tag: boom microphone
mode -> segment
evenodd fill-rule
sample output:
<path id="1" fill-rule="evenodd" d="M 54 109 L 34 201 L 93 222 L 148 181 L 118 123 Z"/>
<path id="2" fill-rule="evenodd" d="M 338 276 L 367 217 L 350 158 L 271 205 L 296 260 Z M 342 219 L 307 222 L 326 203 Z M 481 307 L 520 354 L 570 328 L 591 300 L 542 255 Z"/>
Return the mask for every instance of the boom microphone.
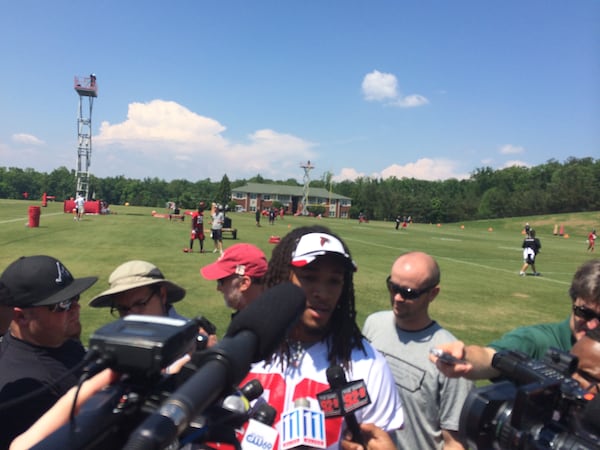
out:
<path id="1" fill-rule="evenodd" d="M 305 297 L 302 289 L 289 282 L 274 287 L 266 291 L 257 299 L 237 314 L 230 325 L 226 335 L 219 343 L 199 354 L 196 362 L 198 370 L 167 399 L 163 403 L 157 412 L 153 413 L 135 430 L 124 449 L 161 449 L 173 442 L 188 426 L 191 420 L 218 399 L 229 386 L 238 384 L 248 372 L 250 364 L 264 359 L 269 356 L 283 339 L 287 331 L 305 309 Z"/>
<path id="2" fill-rule="evenodd" d="M 295 321 L 302 313 L 305 307 L 305 295 L 301 288 L 289 282 L 275 286 L 264 292 L 259 298 L 237 313 L 227 329 L 226 337 L 234 336 L 241 330 L 251 331 L 258 339 L 258 344 L 252 362 L 256 362 L 265 359 L 271 355 Z M 287 318 L 283 324 L 281 318 Z M 285 324 L 285 328 L 279 327 Z"/>

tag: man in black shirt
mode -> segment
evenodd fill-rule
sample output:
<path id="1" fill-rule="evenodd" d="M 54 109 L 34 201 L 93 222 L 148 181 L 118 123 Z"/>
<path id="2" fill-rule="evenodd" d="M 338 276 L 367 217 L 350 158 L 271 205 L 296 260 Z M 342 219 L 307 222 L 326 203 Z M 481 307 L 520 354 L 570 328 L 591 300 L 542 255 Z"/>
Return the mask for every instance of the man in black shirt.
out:
<path id="1" fill-rule="evenodd" d="M 531 229 L 522 244 L 523 252 L 523 260 L 524 262 L 519 274 L 521 276 L 525 276 L 527 268 L 531 266 L 534 276 L 538 276 L 541 274 L 536 270 L 535 263 L 535 259 L 541 248 L 541 244 L 540 239 L 536 238 L 536 234 L 535 230 Z"/>
<path id="2" fill-rule="evenodd" d="M 79 318 L 79 295 L 97 281 L 97 277 L 90 277 L 75 279 L 61 262 L 49 256 L 38 255 L 20 258 L 9 265 L 0 277 L 0 305 L 12 309 L 12 316 L 9 328 L 0 345 L 0 449 L 7 448 L 12 439 L 27 429 L 71 387 L 76 384 L 81 372 L 80 364 L 84 357 L 85 351 L 79 340 L 81 329 Z"/>

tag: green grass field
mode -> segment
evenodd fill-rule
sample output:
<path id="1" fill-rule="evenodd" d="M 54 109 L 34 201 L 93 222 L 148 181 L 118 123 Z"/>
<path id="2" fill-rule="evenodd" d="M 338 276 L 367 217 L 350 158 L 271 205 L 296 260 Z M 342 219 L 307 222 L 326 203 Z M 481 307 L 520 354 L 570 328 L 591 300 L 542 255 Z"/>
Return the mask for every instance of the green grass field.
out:
<path id="1" fill-rule="evenodd" d="M 411 250 L 425 251 L 437 258 L 442 270 L 441 293 L 432 306 L 431 316 L 466 342 L 484 344 L 517 325 L 565 319 L 569 311 L 568 289 L 573 273 L 582 262 L 600 255 L 587 253 L 586 237 L 591 228 L 600 226 L 600 212 L 593 212 L 447 224 L 413 224 L 406 230 L 394 230 L 394 222 L 373 222 L 360 224 L 355 220 L 320 219 L 288 216 L 271 226 L 263 219 L 261 228 L 256 227 L 253 213 L 229 214 L 238 230 L 238 240 L 224 239 L 225 248 L 239 242 L 250 242 L 262 248 L 269 258 L 274 244 L 267 243 L 271 235 L 284 236 L 291 228 L 317 223 L 328 226 L 346 241 L 358 266 L 355 281 L 360 326 L 369 313 L 389 307 L 389 297 L 384 283 L 392 263 L 399 254 Z M 204 315 L 217 324 L 220 337 L 228 326 L 231 311 L 226 308 L 214 282 L 203 280 L 198 269 L 217 259 L 216 253 L 188 254 L 181 252 L 189 243 L 190 221 L 177 222 L 151 217 L 152 208 L 111 206 L 113 214 L 106 216 L 87 215 L 81 222 L 75 222 L 70 214 L 63 213 L 63 203 L 50 203 L 42 209 L 39 228 L 27 228 L 29 206 L 41 203 L 16 200 L 0 200 L 0 271 L 21 255 L 47 254 L 60 259 L 76 277 L 98 275 L 100 280 L 82 296 L 81 314 L 85 343 L 93 331 L 113 319 L 107 309 L 93 309 L 86 305 L 92 297 L 107 288 L 107 277 L 116 266 L 129 259 L 141 259 L 156 263 L 167 277 L 187 289 L 187 297 L 176 305 L 178 312 L 188 316 Z M 531 223 L 542 243 L 542 251 L 536 261 L 542 277 L 520 277 L 522 228 L 526 221 Z M 553 235 L 554 224 L 563 224 L 568 238 Z M 204 246 L 211 252 L 214 246 L 208 239 Z"/>

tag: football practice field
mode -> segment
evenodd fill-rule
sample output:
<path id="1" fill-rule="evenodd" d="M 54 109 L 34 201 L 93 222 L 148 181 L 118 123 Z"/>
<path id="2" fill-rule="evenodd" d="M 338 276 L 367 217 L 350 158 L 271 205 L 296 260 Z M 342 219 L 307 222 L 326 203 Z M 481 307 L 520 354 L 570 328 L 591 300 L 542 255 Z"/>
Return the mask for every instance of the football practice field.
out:
<path id="1" fill-rule="evenodd" d="M 239 242 L 250 242 L 263 249 L 269 259 L 273 246 L 269 241 L 270 236 L 284 236 L 290 229 L 316 223 L 327 226 L 345 240 L 358 267 L 355 278 L 358 318 L 361 327 L 367 314 L 390 307 L 385 281 L 395 257 L 406 251 L 419 250 L 434 255 L 442 269 L 441 291 L 430 310 L 433 318 L 467 343 L 484 344 L 517 326 L 541 322 L 558 321 L 566 318 L 570 310 L 568 290 L 572 276 L 580 264 L 600 254 L 587 252 L 587 234 L 600 225 L 600 212 L 593 212 L 439 224 L 415 223 L 396 231 L 394 222 L 374 221 L 359 224 L 357 220 L 325 219 L 286 216 L 270 226 L 264 217 L 259 228 L 255 224 L 254 213 L 228 213 L 237 232 L 237 240 L 224 237 L 224 248 Z M 198 271 L 201 267 L 218 259 L 207 231 L 204 254 L 199 254 L 198 241 L 194 245 L 195 253 L 184 253 L 182 249 L 189 246 L 190 224 L 189 216 L 182 222 L 152 216 L 153 208 L 111 205 L 111 215 L 86 215 L 81 222 L 74 221 L 72 215 L 63 213 L 63 202 L 50 202 L 42 208 L 39 228 L 27 227 L 29 206 L 40 206 L 40 201 L 0 200 L 0 272 L 21 255 L 46 254 L 60 259 L 75 277 L 96 275 L 100 280 L 81 296 L 81 316 L 84 344 L 93 331 L 113 319 L 107 309 L 93 309 L 88 306 L 88 300 L 108 287 L 108 275 L 120 264 L 131 259 L 147 260 L 157 265 L 168 278 L 187 289 L 187 296 L 175 305 L 178 312 L 189 317 L 203 315 L 215 323 L 221 337 L 229 323 L 231 311 L 225 307 L 215 282 L 204 280 Z M 522 228 L 529 221 L 543 244 L 536 262 L 540 277 L 518 275 L 522 262 Z M 553 234 L 555 226 L 564 226 L 564 236 Z M 210 228 L 208 214 L 205 219 L 205 227 Z"/>

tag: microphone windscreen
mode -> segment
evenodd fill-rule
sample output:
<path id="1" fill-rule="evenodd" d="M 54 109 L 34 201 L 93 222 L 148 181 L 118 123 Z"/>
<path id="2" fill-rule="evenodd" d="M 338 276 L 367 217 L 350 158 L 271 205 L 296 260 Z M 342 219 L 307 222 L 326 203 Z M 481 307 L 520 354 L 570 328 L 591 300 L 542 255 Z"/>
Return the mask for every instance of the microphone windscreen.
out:
<path id="1" fill-rule="evenodd" d="M 252 379 L 239 389 L 244 397 L 245 397 L 250 401 L 255 400 L 263 394 L 264 390 L 262 385 L 258 379 Z"/>
<path id="2" fill-rule="evenodd" d="M 337 365 L 332 365 L 327 369 L 326 374 L 328 382 L 331 388 L 335 389 L 342 386 L 346 383 L 346 379 L 344 371 L 342 367 Z"/>
<path id="3" fill-rule="evenodd" d="M 289 281 L 275 286 L 267 290 L 236 315 L 230 324 L 226 333 L 226 337 L 232 337 L 244 330 L 252 332 L 258 339 L 258 345 L 252 361 L 257 362 L 265 359 L 270 356 L 284 338 L 287 332 L 305 310 L 305 295 L 302 289 Z"/>
<path id="4" fill-rule="evenodd" d="M 260 422 L 269 426 L 272 426 L 275 420 L 277 414 L 277 410 L 272 406 L 267 403 L 262 403 L 257 405 L 251 416 L 254 419 Z"/>

